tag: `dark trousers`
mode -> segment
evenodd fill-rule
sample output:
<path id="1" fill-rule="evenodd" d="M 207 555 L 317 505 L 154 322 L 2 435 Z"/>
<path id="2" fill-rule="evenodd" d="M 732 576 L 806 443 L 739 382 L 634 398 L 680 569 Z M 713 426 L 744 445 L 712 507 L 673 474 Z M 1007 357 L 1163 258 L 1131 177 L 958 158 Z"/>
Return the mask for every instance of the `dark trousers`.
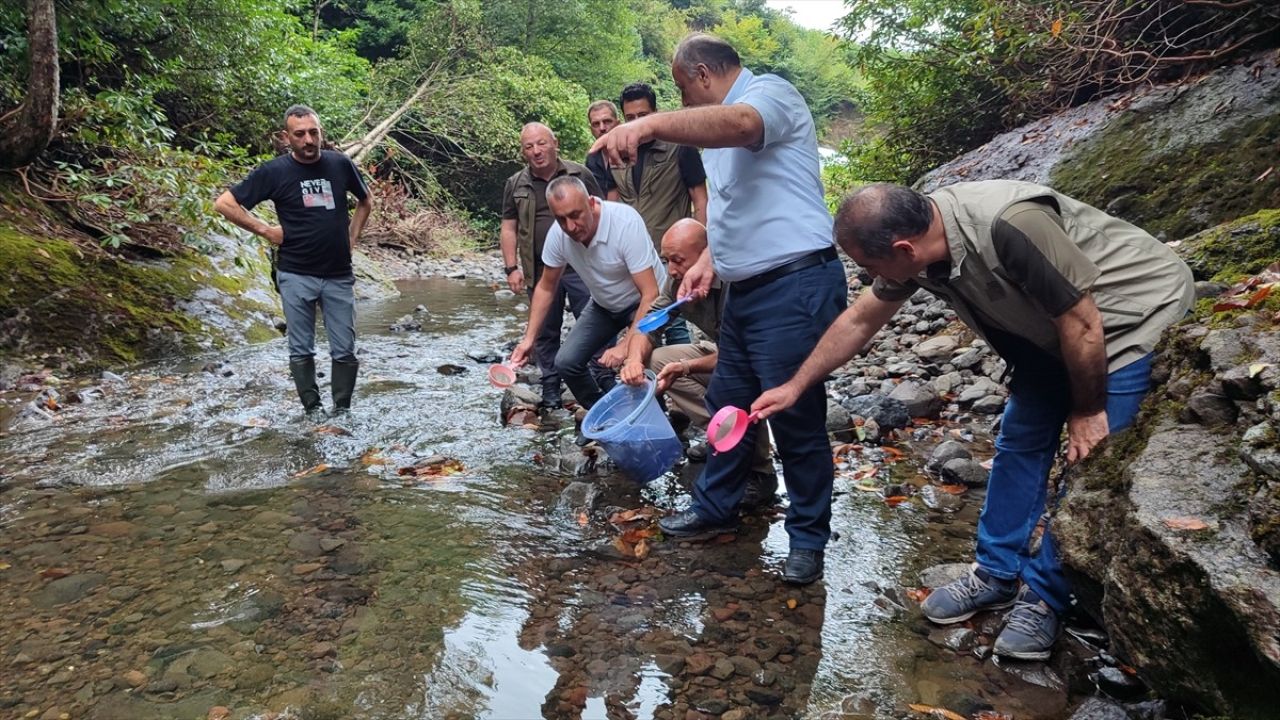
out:
<path id="1" fill-rule="evenodd" d="M 787 275 L 750 291 L 740 292 L 731 283 L 720 334 L 718 360 L 705 398 L 711 414 L 728 404 L 745 409 L 764 391 L 788 381 L 816 345 L 824 331 L 847 306 L 847 286 L 842 265 L 837 259 Z M 834 470 L 826 427 L 826 395 L 823 383 L 817 383 L 804 392 L 793 406 L 769 420 L 783 466 L 786 487 L 790 502 L 785 523 L 792 549 L 823 550 L 830 536 L 831 499 Z M 732 521 L 747 487 L 759 425 L 754 423 L 734 450 L 709 456 L 703 473 L 695 483 L 693 510 L 702 518 L 717 521 Z"/>
<path id="2" fill-rule="evenodd" d="M 605 379 L 592 372 L 590 365 L 602 352 L 612 344 L 620 332 L 630 326 L 637 308 L 636 304 L 619 312 L 607 310 L 590 300 L 556 356 L 555 363 L 577 402 L 589 410 L 615 383 L 611 371 Z"/>
<path id="3" fill-rule="evenodd" d="M 561 346 L 561 338 L 564 321 L 564 312 L 567 307 L 575 318 L 579 318 L 590 300 L 590 294 L 581 277 L 571 267 L 567 267 L 562 275 L 543 324 L 535 337 L 534 358 L 541 372 L 542 395 L 544 402 L 559 403 L 562 378 L 555 361 Z M 591 358 L 590 373 L 598 378 L 612 374 L 596 362 L 605 349 L 612 345 L 611 341 Z M 531 300 L 537 278 L 529 287 L 528 293 Z"/>

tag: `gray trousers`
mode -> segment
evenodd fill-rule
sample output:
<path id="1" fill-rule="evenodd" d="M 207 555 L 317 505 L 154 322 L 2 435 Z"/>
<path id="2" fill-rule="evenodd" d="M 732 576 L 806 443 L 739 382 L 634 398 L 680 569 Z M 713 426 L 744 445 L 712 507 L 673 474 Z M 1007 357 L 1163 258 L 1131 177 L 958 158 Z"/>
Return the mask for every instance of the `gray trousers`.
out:
<path id="1" fill-rule="evenodd" d="M 599 377 L 591 372 L 592 357 L 597 357 L 614 342 L 620 331 L 627 329 L 633 320 L 637 305 L 618 311 L 609 311 L 590 300 L 579 317 L 577 322 L 563 342 L 555 359 L 555 365 L 578 403 L 585 408 L 591 408 L 602 395 L 614 386 L 615 381 L 611 370 L 607 376 Z"/>
<path id="2" fill-rule="evenodd" d="M 277 270 L 278 285 L 287 325 L 287 343 L 291 359 L 309 358 L 315 355 L 316 308 L 318 304 L 323 314 L 323 320 L 328 339 L 331 360 L 342 362 L 355 362 L 355 333 L 354 276 L 331 278 L 298 274 Z"/>

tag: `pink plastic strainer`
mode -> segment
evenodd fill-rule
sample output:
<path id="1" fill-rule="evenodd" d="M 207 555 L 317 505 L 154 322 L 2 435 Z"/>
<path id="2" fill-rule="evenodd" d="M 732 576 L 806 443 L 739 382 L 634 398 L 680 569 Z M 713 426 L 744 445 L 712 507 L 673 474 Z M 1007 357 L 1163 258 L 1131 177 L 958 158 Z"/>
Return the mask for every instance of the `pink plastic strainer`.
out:
<path id="1" fill-rule="evenodd" d="M 741 440 L 750 424 L 758 420 L 758 413 L 749 413 L 735 406 L 724 406 L 710 420 L 707 430 L 707 442 L 715 452 L 727 452 L 736 446 Z"/>
<path id="2" fill-rule="evenodd" d="M 514 367 L 508 362 L 494 364 L 489 367 L 488 376 L 490 383 L 494 386 L 500 388 L 507 388 L 513 385 L 517 379 Z"/>

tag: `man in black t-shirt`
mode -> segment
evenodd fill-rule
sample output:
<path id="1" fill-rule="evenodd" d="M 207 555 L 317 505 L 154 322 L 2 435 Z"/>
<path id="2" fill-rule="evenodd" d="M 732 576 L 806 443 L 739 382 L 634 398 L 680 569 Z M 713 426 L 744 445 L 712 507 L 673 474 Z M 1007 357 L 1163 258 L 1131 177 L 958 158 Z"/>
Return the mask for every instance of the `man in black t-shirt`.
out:
<path id="1" fill-rule="evenodd" d="M 350 406 L 359 364 L 355 352 L 352 250 L 373 205 L 368 189 L 355 164 L 341 152 L 322 150 L 322 132 L 318 115 L 308 106 L 294 105 L 285 112 L 285 136 L 291 151 L 257 167 L 245 180 L 221 194 L 214 207 L 232 223 L 266 239 L 278 248 L 277 279 L 286 321 L 291 374 L 306 413 L 323 410 L 314 364 L 316 305 L 320 306 L 329 340 L 331 362 L 331 386 L 335 412 L 345 412 Z M 263 200 L 272 200 L 281 225 L 268 225 L 249 212 Z M 348 192 L 359 200 L 353 217 L 348 213 Z"/>

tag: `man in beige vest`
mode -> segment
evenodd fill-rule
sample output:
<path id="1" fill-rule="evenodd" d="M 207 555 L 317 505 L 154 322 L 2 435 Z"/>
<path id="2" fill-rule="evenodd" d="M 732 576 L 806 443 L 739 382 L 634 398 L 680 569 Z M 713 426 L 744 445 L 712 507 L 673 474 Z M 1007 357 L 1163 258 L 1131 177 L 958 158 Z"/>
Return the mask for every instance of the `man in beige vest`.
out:
<path id="1" fill-rule="evenodd" d="M 620 201 L 635 208 L 642 217 L 656 250 L 661 251 L 662 238 L 670 227 L 679 220 L 692 217 L 705 226 L 708 197 L 705 173 L 699 153 L 695 147 L 654 140 L 639 146 L 634 162 L 627 165 L 609 168 L 609 177 L 601 186 L 608 199 Z M 631 122 L 657 112 L 656 94 L 649 84 L 636 82 L 622 89 L 620 98 L 624 122 Z M 678 345 L 689 344 L 692 340 L 686 324 L 678 319 L 669 325 L 664 333 L 665 344 Z"/>
<path id="2" fill-rule="evenodd" d="M 1046 527 L 1037 554 L 1030 554 L 1031 536 L 1045 508 L 1047 480 L 1066 424 L 1068 465 L 1082 460 L 1108 435 L 1131 425 L 1150 384 L 1151 354 L 1164 329 L 1184 316 L 1193 303 L 1192 273 L 1169 248 L 1134 226 L 1048 188 L 1013 180 L 954 184 L 926 196 L 899 185 L 873 184 L 844 199 L 835 222 L 836 239 L 849 256 L 875 278 L 872 288 L 834 322 L 792 380 L 761 395 L 752 406 L 764 418 L 789 406 L 801 392 L 865 348 L 874 335 L 919 287 L 945 299 L 958 316 L 1006 360 L 1010 369 L 1010 397 L 1003 414 L 985 505 L 979 520 L 975 569 L 969 575 L 937 589 L 921 604 L 924 616 L 939 624 L 960 622 L 983 610 L 1014 606 L 993 648 L 998 655 L 1021 660 L 1047 660 L 1059 631 L 1059 617 L 1071 604 L 1070 587 L 1059 564 L 1052 532 Z"/>
<path id="3" fill-rule="evenodd" d="M 550 127 L 538 122 L 530 122 L 523 127 L 520 135 L 521 151 L 527 165 L 507 179 L 504 189 L 500 244 L 508 286 L 515 294 L 528 293 L 530 300 L 543 271 L 542 255 L 545 238 L 556 222 L 546 199 L 547 187 L 555 178 L 569 176 L 579 178 L 592 196 L 603 197 L 590 171 L 582 165 L 559 158 L 558 140 Z M 561 378 L 555 366 L 554 360 L 560 348 L 564 311 L 567 306 L 576 319 L 590 300 L 589 290 L 573 267 L 567 267 L 560 276 L 542 325 L 538 330 L 534 356 L 541 373 L 542 409 L 555 409 L 561 407 Z M 592 374 L 603 381 L 612 374 L 593 363 Z"/>

